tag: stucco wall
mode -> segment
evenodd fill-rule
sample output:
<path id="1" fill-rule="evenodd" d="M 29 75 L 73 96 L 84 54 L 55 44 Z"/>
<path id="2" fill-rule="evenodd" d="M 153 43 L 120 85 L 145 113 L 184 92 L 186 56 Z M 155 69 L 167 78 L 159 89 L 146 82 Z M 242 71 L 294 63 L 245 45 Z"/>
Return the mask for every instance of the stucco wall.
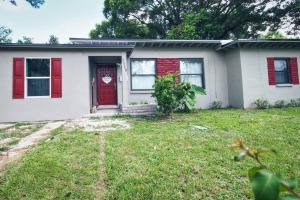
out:
<path id="1" fill-rule="evenodd" d="M 278 100 L 284 100 L 288 101 L 291 99 L 300 98 L 300 85 L 291 85 L 287 87 L 280 87 L 277 85 L 269 85 L 268 80 L 267 57 L 297 57 L 298 62 L 298 66 L 300 66 L 300 50 L 284 49 L 279 50 L 267 49 L 241 49 L 241 59 L 243 87 L 244 107 L 248 108 L 253 106 L 253 102 L 258 98 L 263 98 L 267 99 L 272 103 Z M 297 71 L 300 73 L 300 70 Z"/>
<path id="2" fill-rule="evenodd" d="M 119 56 L 123 55 L 119 52 L 100 51 L 95 52 L 65 51 L 31 51 L 0 51 L 0 86 L 1 90 L 0 105 L 0 122 L 19 121 L 55 120 L 80 117 L 91 112 L 90 111 L 91 98 L 89 67 L 89 56 Z M 62 98 L 38 98 L 12 99 L 12 81 L 13 57 L 46 57 L 44 58 L 57 57 L 62 58 Z"/>
<path id="3" fill-rule="evenodd" d="M 240 108 L 244 106 L 243 101 L 243 89 L 242 74 L 240 58 L 240 53 L 239 49 L 238 49 L 227 52 L 226 53 L 226 58 L 227 72 L 228 86 L 228 90 L 229 106 L 236 107 Z"/>
<path id="4" fill-rule="evenodd" d="M 212 49 L 202 48 L 142 48 L 136 48 L 132 53 L 130 58 L 203 58 L 204 60 L 205 81 L 206 91 L 207 95 L 198 95 L 196 105 L 197 108 L 208 108 L 213 101 L 218 100 L 222 101 L 223 106 L 228 106 L 228 98 L 227 77 L 227 73 L 225 60 L 223 54 L 219 53 Z M 146 100 L 149 103 L 153 103 L 156 101 L 151 97 L 151 93 L 146 91 L 131 91 L 130 82 L 129 83 L 129 103 L 139 103 Z M 130 77 L 130 59 L 128 59 L 128 64 L 129 68 L 128 73 L 128 77 Z"/>

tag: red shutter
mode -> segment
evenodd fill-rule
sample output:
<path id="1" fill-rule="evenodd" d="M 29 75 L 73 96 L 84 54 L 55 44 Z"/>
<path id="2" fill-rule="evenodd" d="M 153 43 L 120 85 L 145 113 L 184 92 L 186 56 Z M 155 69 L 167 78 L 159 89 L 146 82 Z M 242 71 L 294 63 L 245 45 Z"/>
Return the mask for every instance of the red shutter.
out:
<path id="1" fill-rule="evenodd" d="M 24 97 L 24 58 L 13 58 L 13 99 L 23 99 Z"/>
<path id="2" fill-rule="evenodd" d="M 298 67 L 297 59 L 296 57 L 292 57 L 291 59 L 290 57 L 289 67 L 290 67 L 289 71 L 290 69 L 290 73 L 291 83 L 294 84 L 299 84 L 299 80 Z"/>
<path id="3" fill-rule="evenodd" d="M 157 61 L 157 76 L 163 76 L 172 73 L 177 74 L 178 80 L 179 82 L 179 66 L 180 68 L 179 59 L 177 58 L 158 58 Z"/>
<path id="4" fill-rule="evenodd" d="M 268 57 L 270 58 L 267 58 L 268 73 L 269 81 L 269 85 L 276 85 L 275 73 L 274 58 Z"/>
<path id="5" fill-rule="evenodd" d="M 62 96 L 62 62 L 61 58 L 52 58 L 51 61 L 51 97 L 54 98 L 61 98 Z"/>

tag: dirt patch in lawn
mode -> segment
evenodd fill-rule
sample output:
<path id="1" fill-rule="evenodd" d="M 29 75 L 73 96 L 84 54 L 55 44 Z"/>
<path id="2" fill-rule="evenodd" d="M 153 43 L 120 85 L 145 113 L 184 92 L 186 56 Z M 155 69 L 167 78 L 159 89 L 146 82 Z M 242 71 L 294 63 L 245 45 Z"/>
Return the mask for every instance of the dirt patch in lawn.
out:
<path id="1" fill-rule="evenodd" d="M 7 163 L 18 159 L 23 153 L 27 151 L 34 145 L 39 141 L 46 138 L 51 131 L 59 127 L 65 123 L 63 122 L 51 122 L 47 124 L 42 128 L 32 134 L 29 135 L 23 138 L 16 144 L 12 146 L 8 149 L 7 150 L 0 153 L 0 171 L 4 169 L 3 168 Z"/>
<path id="2" fill-rule="evenodd" d="M 104 159 L 105 161 L 105 133 L 104 135 L 103 133 L 99 135 L 99 178 L 95 186 L 96 194 L 96 199 L 97 199 L 101 200 L 105 198 L 105 188 L 106 190 L 105 177 L 106 177 Z"/>
<path id="3" fill-rule="evenodd" d="M 1 141 L 8 138 L 21 138 L 31 134 L 36 131 L 38 130 L 46 124 L 43 122 L 35 123 L 23 122 L 19 122 L 19 123 L 1 124 L 0 125 L 0 141 Z"/>
<path id="4" fill-rule="evenodd" d="M 118 130 L 122 129 L 126 129 L 130 128 L 130 124 L 125 120 L 116 119 L 100 118 L 82 118 L 74 120 L 68 122 L 65 126 L 66 128 L 75 129 L 82 129 L 83 131 L 90 132 L 102 132 Z"/>

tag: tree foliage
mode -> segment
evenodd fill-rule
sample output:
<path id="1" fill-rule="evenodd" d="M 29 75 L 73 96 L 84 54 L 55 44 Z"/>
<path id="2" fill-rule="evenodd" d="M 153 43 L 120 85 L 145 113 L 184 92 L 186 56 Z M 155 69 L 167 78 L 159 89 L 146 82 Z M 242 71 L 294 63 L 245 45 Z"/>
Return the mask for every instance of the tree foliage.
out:
<path id="1" fill-rule="evenodd" d="M 59 44 L 59 40 L 57 36 L 53 35 L 50 35 L 50 37 L 48 43 L 51 44 Z"/>
<path id="2" fill-rule="evenodd" d="M 18 40 L 17 43 L 20 44 L 32 44 L 33 43 L 33 39 L 29 37 L 23 36 L 23 38 Z"/>
<path id="3" fill-rule="evenodd" d="M 276 31 L 270 31 L 265 34 L 259 36 L 259 39 L 286 39 L 288 38 L 281 33 L 282 32 Z"/>
<path id="4" fill-rule="evenodd" d="M 8 43 L 12 42 L 12 40 L 10 36 L 11 32 L 12 33 L 11 29 L 8 28 L 4 26 L 0 26 L 0 43 Z"/>
<path id="5" fill-rule="evenodd" d="M 12 42 L 12 38 L 11 40 L 10 35 L 12 32 L 12 30 L 4 26 L 0 25 L 0 43 L 8 43 Z M 41 5 L 44 4 L 45 0 L 26 0 L 32 7 L 36 8 L 40 8 Z M 27 37 L 23 37 L 23 39 L 19 40 L 18 39 L 18 43 L 32 43 L 32 39 Z M 15 0 L 8 0 L 10 3 L 16 6 L 17 6 L 17 1 Z"/>
<path id="6" fill-rule="evenodd" d="M 41 5 L 44 4 L 45 0 L 26 0 L 32 7 L 36 8 L 40 8 Z M 15 0 L 9 0 L 10 3 L 16 6 L 17 6 L 17 1 Z"/>
<path id="7" fill-rule="evenodd" d="M 151 38 L 212 39 L 245 38 L 257 38 L 260 32 L 269 29 L 273 31 L 283 27 L 290 33 L 295 33 L 299 32 L 300 18 L 299 14 L 300 10 L 299 0 L 227 0 L 223 1 L 219 0 L 200 0 L 198 1 L 190 0 L 105 0 L 105 6 L 103 12 L 107 20 L 98 25 L 90 32 L 90 36 L 94 38 L 102 37 L 103 38 L 109 37 L 128 38 Z"/>

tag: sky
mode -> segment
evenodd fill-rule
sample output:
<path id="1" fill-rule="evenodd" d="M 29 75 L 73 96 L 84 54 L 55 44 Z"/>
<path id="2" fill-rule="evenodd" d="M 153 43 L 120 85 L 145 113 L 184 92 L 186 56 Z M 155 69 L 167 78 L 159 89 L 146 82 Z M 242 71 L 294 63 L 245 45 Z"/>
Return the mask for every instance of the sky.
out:
<path id="1" fill-rule="evenodd" d="M 16 0 L 17 6 L 10 4 L 8 0 L 0 0 L 0 25 L 3 25 L 9 28 L 13 31 L 11 36 L 14 42 L 15 42 L 25 36 L 32 38 L 34 43 L 43 43 L 47 42 L 52 34 L 58 37 L 60 43 L 68 43 L 70 37 L 82 37 L 87 38 L 90 30 L 94 28 L 96 23 L 99 23 L 105 19 L 102 13 L 104 5 L 104 0 L 45 0 L 45 3 L 38 9 L 32 7 L 24 0 Z"/>

